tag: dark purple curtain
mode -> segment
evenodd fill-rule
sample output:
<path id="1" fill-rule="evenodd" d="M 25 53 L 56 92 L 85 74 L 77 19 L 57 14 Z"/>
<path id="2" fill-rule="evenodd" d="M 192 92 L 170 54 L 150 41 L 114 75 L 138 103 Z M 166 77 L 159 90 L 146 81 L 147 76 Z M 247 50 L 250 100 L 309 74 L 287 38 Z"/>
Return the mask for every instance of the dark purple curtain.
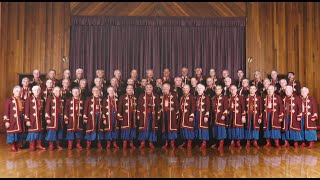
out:
<path id="1" fill-rule="evenodd" d="M 194 68 L 202 66 L 204 75 L 209 75 L 209 68 L 215 68 L 219 77 L 224 68 L 229 69 L 232 77 L 236 76 L 236 70 L 240 68 L 245 70 L 245 17 L 229 18 L 193 17 L 114 17 L 100 16 L 96 17 L 78 16 L 71 17 L 71 29 L 70 70 L 74 73 L 76 68 L 83 68 L 85 71 L 85 75 L 90 84 L 95 76 L 95 70 L 99 68 L 105 69 L 106 79 L 113 77 L 113 72 L 116 68 L 121 70 L 123 79 L 127 79 L 130 74 L 130 70 L 134 68 L 138 69 L 140 79 L 144 77 L 146 69 L 153 68 L 156 78 L 160 77 L 163 69 L 169 67 L 174 77 L 180 75 L 180 69 L 184 66 L 188 67 L 190 75 L 194 76 Z"/>

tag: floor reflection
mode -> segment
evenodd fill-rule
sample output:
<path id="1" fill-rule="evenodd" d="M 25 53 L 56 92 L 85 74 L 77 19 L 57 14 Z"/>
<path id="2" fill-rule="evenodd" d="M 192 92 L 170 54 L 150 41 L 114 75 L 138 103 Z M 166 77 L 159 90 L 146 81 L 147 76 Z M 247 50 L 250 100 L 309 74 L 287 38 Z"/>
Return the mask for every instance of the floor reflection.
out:
<path id="1" fill-rule="evenodd" d="M 0 177 L 62 177 L 66 178 L 73 177 L 164 177 L 180 177 L 184 178 L 199 177 L 319 177 L 320 175 L 318 160 L 320 149 L 298 149 L 290 148 L 286 149 L 266 148 L 262 148 L 258 150 L 253 148 L 247 149 L 225 149 L 221 152 L 216 149 L 208 149 L 204 150 L 196 149 L 189 150 L 185 149 L 169 149 L 165 150 L 159 149 L 154 149 L 116 150 L 98 150 L 94 149 L 90 150 L 70 150 L 39 151 L 31 152 L 24 150 L 14 153 L 8 152 L 5 145 L 0 149 L 1 153 L 0 160 L 2 164 L 0 171 Z"/>

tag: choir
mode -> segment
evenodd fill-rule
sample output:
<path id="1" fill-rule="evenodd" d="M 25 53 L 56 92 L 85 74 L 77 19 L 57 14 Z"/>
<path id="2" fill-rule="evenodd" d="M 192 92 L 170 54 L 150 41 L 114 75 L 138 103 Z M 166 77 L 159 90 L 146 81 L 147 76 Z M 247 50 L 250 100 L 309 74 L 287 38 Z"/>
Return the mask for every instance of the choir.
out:
<path id="1" fill-rule="evenodd" d="M 162 78 L 155 79 L 152 68 L 146 71 L 146 77 L 138 81 L 138 69 L 133 69 L 127 81 L 122 78 L 120 69 L 114 70 L 114 77 L 107 81 L 104 76 L 104 70 L 98 69 L 90 90 L 84 75 L 84 70 L 79 68 L 75 73 L 75 79 L 71 79 L 71 72 L 67 68 L 63 73 L 63 78 L 59 80 L 55 79 L 56 71 L 52 69 L 48 72 L 45 83 L 39 78 L 40 70 L 33 70 L 33 79 L 22 78 L 22 87 L 14 86 L 11 97 L 5 101 L 4 121 L 7 134 L 6 142 L 11 145 L 11 151 L 17 151 L 25 146 L 25 141 L 29 142 L 30 151 L 48 149 L 43 146 L 44 141 L 49 142 L 48 151 L 64 149 L 62 141 L 67 141 L 67 149 L 72 150 L 74 142 L 77 149 L 83 149 L 82 142 L 86 143 L 86 149 L 90 149 L 93 141 L 97 143 L 97 148 L 102 149 L 105 141 L 105 148 L 137 148 L 136 144 L 139 143 L 138 148 L 142 149 L 148 146 L 153 149 L 157 146 L 164 149 L 177 147 L 191 149 L 197 146 L 204 150 L 211 143 L 210 147 L 222 150 L 227 142 L 230 148 L 242 148 L 245 143 L 245 148 L 249 148 L 252 141 L 255 148 L 266 147 L 287 148 L 292 144 L 294 148 L 303 147 L 313 148 L 317 137 L 317 102 L 309 93 L 309 89 L 301 86 L 300 82 L 295 79 L 294 72 L 288 72 L 288 79 L 278 79 L 278 74 L 274 69 L 271 73 L 271 79 L 262 79 L 260 71 L 254 71 L 254 79 L 250 80 L 244 76 L 243 70 L 238 70 L 236 79 L 229 78 L 229 70 L 222 70 L 222 77 L 218 78 L 215 69 L 210 69 L 209 76 L 205 78 L 202 73 L 202 68 L 195 68 L 195 77 L 190 77 L 188 68 L 182 67 L 180 76 L 173 77 L 169 68 L 164 68 Z M 262 139 L 266 139 L 266 144 L 257 144 Z"/>

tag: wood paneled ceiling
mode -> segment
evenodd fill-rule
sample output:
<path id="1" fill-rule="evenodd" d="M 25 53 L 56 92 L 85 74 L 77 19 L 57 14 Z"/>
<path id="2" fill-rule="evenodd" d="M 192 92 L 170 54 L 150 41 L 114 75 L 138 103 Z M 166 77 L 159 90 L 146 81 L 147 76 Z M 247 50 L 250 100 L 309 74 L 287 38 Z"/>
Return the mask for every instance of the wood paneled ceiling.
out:
<path id="1" fill-rule="evenodd" d="M 98 15 L 107 16 L 202 16 L 221 17 L 225 17 L 246 16 L 246 2 L 70 2 L 71 14 L 72 15 L 94 16 Z"/>

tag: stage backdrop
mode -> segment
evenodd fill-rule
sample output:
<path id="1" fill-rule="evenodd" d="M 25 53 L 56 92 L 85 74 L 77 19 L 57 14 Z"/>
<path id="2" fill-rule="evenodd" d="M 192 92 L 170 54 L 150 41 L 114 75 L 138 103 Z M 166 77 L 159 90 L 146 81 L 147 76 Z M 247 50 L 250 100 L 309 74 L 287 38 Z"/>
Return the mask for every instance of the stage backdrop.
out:
<path id="1" fill-rule="evenodd" d="M 85 75 L 90 85 L 95 75 L 95 70 L 101 68 L 105 70 L 106 78 L 109 79 L 113 76 L 113 70 L 118 69 L 122 72 L 123 79 L 127 79 L 132 68 L 138 69 L 140 79 L 145 76 L 145 70 L 149 68 L 154 68 L 155 78 L 160 77 L 163 69 L 167 67 L 171 69 L 173 76 L 179 76 L 181 67 L 185 66 L 189 68 L 189 74 L 194 75 L 194 67 L 203 67 L 203 75 L 208 75 L 210 68 L 215 68 L 219 76 L 224 68 L 230 69 L 231 77 L 236 76 L 236 70 L 240 68 L 245 70 L 245 34 L 246 30 L 245 23 L 245 17 L 228 18 L 212 17 L 137 17 L 77 16 L 71 17 L 70 68 L 73 73 L 78 68 L 83 68 L 85 71 Z"/>

